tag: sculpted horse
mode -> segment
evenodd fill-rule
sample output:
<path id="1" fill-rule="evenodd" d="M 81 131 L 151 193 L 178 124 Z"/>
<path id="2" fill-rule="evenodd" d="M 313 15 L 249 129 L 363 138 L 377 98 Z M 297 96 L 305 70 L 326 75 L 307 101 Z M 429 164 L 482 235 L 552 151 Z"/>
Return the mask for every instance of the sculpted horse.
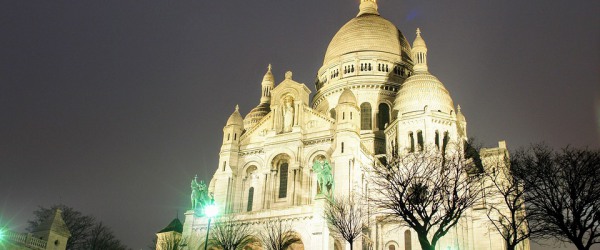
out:
<path id="1" fill-rule="evenodd" d="M 205 205 L 210 199 L 208 195 L 208 192 L 206 184 L 202 181 L 201 180 L 199 184 L 197 181 L 197 177 L 196 177 L 192 180 L 191 185 L 191 190 L 192 188 L 191 197 L 192 209 L 196 209 L 201 207 Z"/>
<path id="2" fill-rule="evenodd" d="M 334 184 L 332 172 L 332 168 L 327 160 L 319 159 L 321 160 L 315 160 L 315 161 L 312 168 L 313 170 L 317 175 L 317 179 L 320 191 L 320 194 L 323 194 L 332 193 L 333 187 L 334 189 Z M 330 187 L 329 189 L 327 188 Z"/>

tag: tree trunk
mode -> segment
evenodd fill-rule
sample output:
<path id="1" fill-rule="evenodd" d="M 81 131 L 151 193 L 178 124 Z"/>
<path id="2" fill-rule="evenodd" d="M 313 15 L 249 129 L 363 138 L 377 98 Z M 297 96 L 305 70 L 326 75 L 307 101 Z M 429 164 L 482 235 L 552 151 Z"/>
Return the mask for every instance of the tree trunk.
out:
<path id="1" fill-rule="evenodd" d="M 424 235 L 418 234 L 419 244 L 420 242 L 421 248 L 423 250 L 435 250 L 434 247 L 436 246 L 431 245 L 431 244 L 427 238 L 427 235 Z"/>
<path id="2" fill-rule="evenodd" d="M 516 246 L 515 245 L 507 244 L 506 246 L 506 250 L 515 250 L 516 248 Z"/>

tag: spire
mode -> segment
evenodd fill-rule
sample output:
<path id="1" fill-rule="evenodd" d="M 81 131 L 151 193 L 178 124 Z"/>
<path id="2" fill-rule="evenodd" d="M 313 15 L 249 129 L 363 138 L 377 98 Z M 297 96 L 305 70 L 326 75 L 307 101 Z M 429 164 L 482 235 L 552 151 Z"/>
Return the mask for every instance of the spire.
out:
<path id="1" fill-rule="evenodd" d="M 416 33 L 416 37 L 413 43 L 412 52 L 413 59 L 414 63 L 414 68 L 415 73 L 424 73 L 428 72 L 427 59 L 427 49 L 426 44 L 424 40 L 421 36 L 421 32 L 419 28 L 417 28 Z"/>
<path id="2" fill-rule="evenodd" d="M 272 66 L 273 65 L 269 64 L 268 69 L 263 78 L 263 80 L 261 86 L 261 88 L 262 86 L 260 103 L 263 104 L 265 103 L 268 104 L 270 103 L 271 95 L 271 91 L 274 87 L 274 77 L 271 70 L 272 70 Z"/>
<path id="3" fill-rule="evenodd" d="M 377 0 L 361 0 L 361 2 L 359 8 L 359 12 L 357 16 L 360 16 L 366 14 L 372 14 L 379 15 L 378 10 Z"/>

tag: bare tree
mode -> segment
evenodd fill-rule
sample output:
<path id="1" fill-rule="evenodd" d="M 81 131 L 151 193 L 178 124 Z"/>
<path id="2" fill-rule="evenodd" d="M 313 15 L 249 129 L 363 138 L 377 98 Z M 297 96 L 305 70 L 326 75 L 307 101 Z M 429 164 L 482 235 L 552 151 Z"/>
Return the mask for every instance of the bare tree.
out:
<path id="1" fill-rule="evenodd" d="M 107 227 L 101 222 L 94 225 L 90 230 L 90 234 L 85 243 L 85 249 L 92 250 L 103 250 L 107 249 L 116 250 L 124 250 L 128 248 L 122 244 L 114 235 L 111 229 Z"/>
<path id="2" fill-rule="evenodd" d="M 338 197 L 328 199 L 324 211 L 324 217 L 333 233 L 338 235 L 345 239 L 350 245 L 350 249 L 353 250 L 353 244 L 362 234 L 367 220 L 362 208 L 360 201 L 351 196 L 349 197 L 340 196 Z"/>
<path id="3" fill-rule="evenodd" d="M 375 186 L 376 194 L 370 198 L 376 206 L 393 220 L 400 220 L 416 232 L 422 249 L 427 250 L 433 250 L 438 242 L 450 229 L 456 225 L 465 211 L 471 207 L 477 200 L 481 191 L 477 175 L 469 174 L 476 170 L 472 160 L 466 160 L 459 146 L 449 147 L 439 151 L 435 148 L 425 148 L 421 151 L 391 156 L 386 162 L 374 164 L 372 171 L 372 182 Z"/>
<path id="4" fill-rule="evenodd" d="M 512 250 L 516 249 L 517 245 L 531 237 L 531 235 L 539 232 L 538 228 L 528 222 L 529 218 L 533 217 L 535 213 L 526 213 L 525 209 L 526 199 L 525 191 L 523 183 L 521 179 L 514 175 L 508 157 L 508 152 L 504 151 L 499 155 L 489 156 L 490 160 L 486 162 L 487 167 L 484 173 L 484 181 L 487 195 L 490 199 L 486 200 L 487 209 L 486 214 L 490 222 L 505 242 L 506 250 Z"/>
<path id="5" fill-rule="evenodd" d="M 189 244 L 191 243 L 188 237 L 184 238 L 180 237 L 180 236 L 173 233 L 162 235 L 160 241 L 156 235 L 153 237 L 151 245 L 148 245 L 148 249 L 153 250 L 159 249 L 166 250 L 171 250 L 194 249 L 200 249 L 200 245 L 194 248 Z"/>
<path id="6" fill-rule="evenodd" d="M 595 244 L 600 243 L 600 150 L 578 149 L 569 147 L 557 152 L 544 145 L 535 145 L 526 150 L 521 150 L 514 154 L 511 161 L 516 173 L 524 182 L 528 202 L 527 211 L 536 215 L 531 218 L 529 223 L 538 225 L 542 228 L 544 234 L 565 242 L 571 242 L 579 249 L 589 249 Z"/>
<path id="7" fill-rule="evenodd" d="M 255 241 L 253 236 L 254 231 L 250 224 L 242 222 L 237 221 L 234 217 L 227 216 L 226 218 L 225 216 L 218 219 L 210 229 L 209 242 L 209 246 L 217 246 L 224 250 L 236 250 L 244 248 L 247 245 Z"/>
<path id="8" fill-rule="evenodd" d="M 78 211 L 68 206 L 60 204 L 62 205 L 54 205 L 48 208 L 46 207 L 39 207 L 38 210 L 34 211 L 34 219 L 29 221 L 28 231 L 33 231 L 43 222 L 52 216 L 57 208 L 58 209 L 62 210 L 62 217 L 69 230 L 71 235 L 67 242 L 66 248 L 75 250 L 82 249 L 92 249 L 94 242 L 118 242 L 118 244 L 113 244 L 113 246 L 119 246 L 123 248 L 114 248 L 117 249 L 125 249 L 126 247 L 121 244 L 110 230 L 100 222 L 96 222 L 95 218 L 89 215 L 85 215 Z"/>
<path id="9" fill-rule="evenodd" d="M 259 234 L 258 235 L 261 242 L 265 250 L 286 250 L 291 246 L 296 243 L 301 242 L 301 240 L 292 230 L 291 224 L 289 222 L 278 219 L 272 219 L 267 221 L 263 224 Z"/>

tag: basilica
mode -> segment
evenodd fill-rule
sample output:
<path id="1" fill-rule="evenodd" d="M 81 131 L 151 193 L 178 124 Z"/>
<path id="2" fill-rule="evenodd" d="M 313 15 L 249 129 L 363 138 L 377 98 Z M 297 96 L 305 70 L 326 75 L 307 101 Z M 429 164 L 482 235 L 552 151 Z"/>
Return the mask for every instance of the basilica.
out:
<path id="1" fill-rule="evenodd" d="M 377 0 L 361 0 L 357 15 L 340 28 L 331 40 L 317 75 L 314 94 L 306 85 L 296 82 L 290 70 L 281 78 L 273 75 L 269 64 L 261 83 L 258 79 L 255 86 L 261 88 L 260 102 L 247 114 L 243 115 L 236 106 L 223 128 L 223 138 L 215 173 L 206 188 L 223 214 L 234 214 L 238 221 L 257 224 L 274 218 L 288 222 L 301 241 L 294 245 L 293 249 L 351 249 L 344 239 L 333 237 L 323 217 L 324 189 L 332 190 L 335 195 L 364 194 L 369 192 L 368 170 L 376 160 L 395 151 L 402 153 L 415 151 L 430 146 L 439 148 L 451 143 L 459 144 L 467 140 L 467 121 L 459 105 L 455 104 L 444 84 L 428 70 L 426 33 L 417 29 L 411 44 L 395 25 L 379 14 Z M 441 239 L 435 249 L 504 249 L 503 240 L 496 230 L 488 225 L 485 206 L 471 208 L 463 220 Z M 420 248 L 416 233 L 401 223 L 378 220 L 375 215 L 362 238 L 353 245 L 355 249 L 363 249 L 408 250 Z M 187 245 L 199 244 L 206 233 L 208 219 L 198 214 L 198 210 L 188 210 L 181 234 L 182 239 L 193 239 Z M 507 152 L 505 142 L 500 142 L 497 148 L 482 149 L 482 157 L 499 157 Z M 314 165 L 328 171 L 328 175 L 319 174 Z M 522 244 L 519 249 L 529 249 L 528 244 Z M 330 185 L 322 185 L 326 180 Z"/>

